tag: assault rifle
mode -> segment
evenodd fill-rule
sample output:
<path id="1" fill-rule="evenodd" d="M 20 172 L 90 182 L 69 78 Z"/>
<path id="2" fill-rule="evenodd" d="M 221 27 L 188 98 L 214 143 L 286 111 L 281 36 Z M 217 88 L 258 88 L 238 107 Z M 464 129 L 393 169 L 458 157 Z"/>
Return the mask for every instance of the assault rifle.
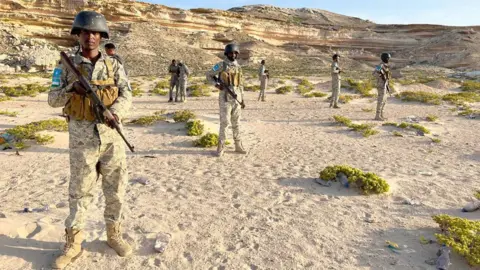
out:
<path id="1" fill-rule="evenodd" d="M 113 115 L 103 103 L 98 96 L 89 83 L 86 79 L 79 71 L 74 65 L 71 60 L 66 54 L 65 52 L 61 52 L 61 61 L 64 66 L 71 72 L 72 72 L 84 89 L 86 89 L 86 93 L 91 100 L 93 104 L 93 108 L 97 121 L 105 124 L 105 118 L 109 119 L 110 122 L 126 144 L 130 151 L 134 153 L 134 146 L 129 143 L 123 134 L 119 124 L 116 119 Z"/>
<path id="2" fill-rule="evenodd" d="M 213 76 L 214 79 L 216 83 L 220 85 L 222 90 L 224 90 L 234 99 L 240 104 L 242 109 L 246 108 L 245 107 L 245 104 L 243 100 L 242 101 L 241 103 L 238 99 L 238 98 L 237 94 L 233 92 L 230 88 L 226 83 L 221 81 L 217 76 Z"/>

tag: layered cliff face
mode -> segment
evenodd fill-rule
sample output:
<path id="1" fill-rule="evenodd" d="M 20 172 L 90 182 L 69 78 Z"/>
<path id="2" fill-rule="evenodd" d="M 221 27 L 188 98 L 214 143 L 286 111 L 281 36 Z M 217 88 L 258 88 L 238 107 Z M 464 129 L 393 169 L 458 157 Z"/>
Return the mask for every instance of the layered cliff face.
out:
<path id="1" fill-rule="evenodd" d="M 117 44 L 119 53 L 126 59 L 127 66 L 133 75 L 150 75 L 164 73 L 171 59 L 183 59 L 195 70 L 204 70 L 221 59 L 223 46 L 230 42 L 239 42 L 242 48 L 241 61 L 247 66 L 256 67 L 260 59 L 267 58 L 271 69 L 281 73 L 315 73 L 328 68 L 331 55 L 339 51 L 347 68 L 366 69 L 379 61 L 378 56 L 383 51 L 391 52 L 397 67 L 415 64 L 426 64 L 451 68 L 480 69 L 480 27 L 452 27 L 432 25 L 378 25 L 366 20 L 341 15 L 317 9 L 288 9 L 269 6 L 249 6 L 231 9 L 227 11 L 208 9 L 183 10 L 164 6 L 131 1 L 42 0 L 3 0 L 0 4 L 0 54 L 6 55 L 0 64 L 29 70 L 33 67 L 54 65 L 57 60 L 58 50 L 74 47 L 76 38 L 68 35 L 74 15 L 81 9 L 95 10 L 104 14 L 109 22 L 113 42 Z"/>

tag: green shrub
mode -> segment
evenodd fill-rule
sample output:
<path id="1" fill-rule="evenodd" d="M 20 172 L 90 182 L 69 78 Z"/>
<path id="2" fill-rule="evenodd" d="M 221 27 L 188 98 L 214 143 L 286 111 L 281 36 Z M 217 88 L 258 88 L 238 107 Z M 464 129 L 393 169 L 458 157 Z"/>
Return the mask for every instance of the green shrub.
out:
<path id="1" fill-rule="evenodd" d="M 471 92 L 464 92 L 460 93 L 445 94 L 442 98 L 445 102 L 446 101 L 450 102 L 454 104 L 461 104 L 465 102 L 480 102 L 480 95 L 479 93 Z"/>
<path id="2" fill-rule="evenodd" d="M 204 133 L 204 124 L 199 120 L 193 120 L 195 121 L 190 121 L 186 123 L 187 135 L 190 136 L 198 136 Z"/>
<path id="3" fill-rule="evenodd" d="M 274 91 L 278 94 L 285 94 L 293 91 L 293 87 L 291 86 L 283 86 L 278 88 Z"/>
<path id="4" fill-rule="evenodd" d="M 340 95 L 339 98 L 339 102 L 344 103 L 344 104 L 348 103 L 354 99 L 355 99 L 355 97 L 351 95 Z"/>
<path id="5" fill-rule="evenodd" d="M 151 93 L 156 94 L 161 96 L 165 96 L 168 94 L 170 85 L 169 81 L 165 80 L 162 80 L 157 83 L 154 88 L 151 92 Z"/>
<path id="6" fill-rule="evenodd" d="M 399 137 L 403 137 L 403 135 L 399 132 L 397 131 L 393 131 L 392 135 L 393 134 L 395 136 Z"/>
<path id="7" fill-rule="evenodd" d="M 5 130 L 6 132 L 14 136 L 18 141 L 29 140 L 35 140 L 39 143 L 43 144 L 50 143 L 54 141 L 53 137 L 49 135 L 38 135 L 35 133 L 42 131 L 68 131 L 68 125 L 65 120 L 53 119 L 45 120 L 34 122 L 28 124 L 17 126 L 13 128 Z"/>
<path id="8" fill-rule="evenodd" d="M 287 82 L 284 80 L 278 80 L 277 83 L 280 84 L 284 84 Z"/>
<path id="9" fill-rule="evenodd" d="M 188 110 L 184 110 L 180 111 L 176 111 L 173 116 L 174 121 L 177 122 L 187 122 L 192 119 L 195 119 L 196 117 L 196 116 L 192 111 Z"/>
<path id="10" fill-rule="evenodd" d="M 474 196 L 476 199 L 480 200 L 480 190 L 476 190 L 478 191 L 475 191 Z"/>
<path id="11" fill-rule="evenodd" d="M 54 137 L 50 135 L 35 135 L 35 141 L 39 144 L 44 145 L 49 144 L 54 142 Z"/>
<path id="12" fill-rule="evenodd" d="M 355 124 L 348 118 L 343 116 L 335 115 L 333 117 L 336 122 L 346 126 L 357 132 L 361 132 L 364 137 L 368 137 L 379 133 L 378 131 L 373 129 L 374 125 L 370 124 Z"/>
<path id="13" fill-rule="evenodd" d="M 480 265 L 480 221 L 473 221 L 461 218 L 448 216 L 448 215 L 443 214 L 439 215 L 433 216 L 433 220 L 439 225 L 442 232 L 441 234 L 435 234 L 438 243 L 451 247 L 457 253 L 466 258 L 467 262 L 472 266 Z"/>
<path id="14" fill-rule="evenodd" d="M 339 123 L 344 124 L 342 125 L 348 126 L 352 124 L 352 122 L 349 118 L 342 116 L 338 115 L 334 115 L 333 117 L 336 122 Z"/>
<path id="15" fill-rule="evenodd" d="M 395 82 L 397 82 L 402 85 L 407 85 L 419 83 L 417 84 L 425 84 L 436 80 L 439 78 L 427 77 L 415 77 L 413 78 L 408 78 L 396 79 Z"/>
<path id="16" fill-rule="evenodd" d="M 336 181 L 336 178 L 339 173 L 343 173 L 348 178 L 348 182 L 353 185 L 361 189 L 363 193 L 367 195 L 372 193 L 379 194 L 384 193 L 389 191 L 389 186 L 387 182 L 383 179 L 373 173 L 366 173 L 358 169 L 345 165 L 337 165 L 333 166 L 328 166 L 320 172 L 320 179 L 327 181 Z"/>
<path id="17" fill-rule="evenodd" d="M 426 134 L 429 134 L 430 132 L 427 128 L 419 124 L 410 124 L 410 127 L 417 130 L 422 132 Z"/>
<path id="18" fill-rule="evenodd" d="M 301 94 L 303 95 L 314 90 L 314 86 L 313 83 L 312 83 L 306 79 L 302 79 L 298 86 L 297 87 L 297 91 Z"/>
<path id="19" fill-rule="evenodd" d="M 0 102 L 7 101 L 11 100 L 11 97 L 7 96 L 2 96 L 4 97 L 0 97 Z"/>
<path id="20" fill-rule="evenodd" d="M 391 126 L 398 127 L 398 124 L 393 122 L 387 122 L 381 125 L 384 126 Z"/>
<path id="21" fill-rule="evenodd" d="M 323 97 L 327 96 L 327 94 L 322 92 L 312 92 L 302 95 L 307 98 L 318 97 Z"/>
<path id="22" fill-rule="evenodd" d="M 164 110 L 160 111 L 154 112 L 154 115 L 150 116 L 146 116 L 135 119 L 129 122 L 129 124 L 136 124 L 144 126 L 147 126 L 152 125 L 157 122 L 166 120 L 166 117 L 162 114 L 165 114 L 165 111 Z"/>
<path id="23" fill-rule="evenodd" d="M 372 108 L 362 108 L 362 111 L 365 112 L 372 112 L 375 110 Z"/>
<path id="24" fill-rule="evenodd" d="M 143 92 L 142 90 L 141 92 L 141 90 L 137 88 L 133 88 L 132 91 L 132 96 L 134 97 L 138 97 L 142 96 Z"/>
<path id="25" fill-rule="evenodd" d="M 206 134 L 194 142 L 194 146 L 199 147 L 204 147 L 204 148 L 216 146 L 218 145 L 218 134 L 212 133 L 208 133 Z"/>
<path id="26" fill-rule="evenodd" d="M 16 117 L 18 114 L 18 112 L 1 111 L 0 111 L 0 115 L 3 115 L 12 117 Z"/>
<path id="27" fill-rule="evenodd" d="M 195 97 L 207 97 L 211 95 L 211 91 L 209 85 L 205 84 L 197 84 L 189 87 L 190 92 L 190 96 Z"/>
<path id="28" fill-rule="evenodd" d="M 374 95 L 369 92 L 374 88 L 374 82 L 373 80 L 361 81 L 356 81 L 350 78 L 346 79 L 346 81 L 349 85 L 349 88 L 354 90 L 359 93 L 364 97 L 371 97 Z"/>
<path id="29" fill-rule="evenodd" d="M 245 86 L 244 89 L 245 91 L 249 91 L 254 92 L 260 91 L 260 85 L 248 85 L 250 86 Z"/>
<path id="30" fill-rule="evenodd" d="M 461 90 L 462 89 L 464 91 L 474 92 L 480 90 L 480 82 L 469 80 L 462 82 Z"/>
<path id="31" fill-rule="evenodd" d="M 442 96 L 434 93 L 432 93 L 421 91 L 406 91 L 396 95 L 396 97 L 401 99 L 402 101 L 409 102 L 418 102 L 437 105 L 441 104 L 442 98 Z"/>
<path id="32" fill-rule="evenodd" d="M 431 138 L 432 142 L 436 143 L 440 143 L 441 141 L 441 139 L 437 138 Z"/>
<path id="33" fill-rule="evenodd" d="M 35 97 L 38 93 L 42 93 L 48 91 L 49 87 L 44 86 L 40 85 L 37 83 L 33 84 L 28 84 L 19 86 L 11 87 L 6 86 L 2 87 L 0 87 L 0 89 L 6 96 L 13 97 L 28 96 Z"/>
<path id="34" fill-rule="evenodd" d="M 401 122 L 403 123 L 397 125 L 397 127 L 404 129 L 409 127 L 411 125 L 405 122 Z"/>
<path id="35" fill-rule="evenodd" d="M 427 115 L 426 118 L 426 120 L 430 122 L 434 122 L 438 120 L 438 116 L 434 115 Z"/>

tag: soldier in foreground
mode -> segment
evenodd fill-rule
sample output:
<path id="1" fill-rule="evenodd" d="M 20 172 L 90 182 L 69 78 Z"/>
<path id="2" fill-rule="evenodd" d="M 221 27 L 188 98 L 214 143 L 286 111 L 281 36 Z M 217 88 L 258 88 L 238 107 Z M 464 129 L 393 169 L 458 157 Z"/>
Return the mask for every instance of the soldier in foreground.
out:
<path id="1" fill-rule="evenodd" d="M 268 70 L 265 69 L 265 60 L 262 60 L 261 63 L 261 67 L 260 65 L 259 71 L 260 87 L 260 91 L 258 100 L 260 101 L 260 100 L 264 102 L 265 100 L 265 91 L 267 87 L 268 83 L 269 76 L 268 74 Z"/>
<path id="2" fill-rule="evenodd" d="M 387 98 L 387 91 L 390 92 L 389 83 L 390 78 L 391 80 L 391 72 L 388 64 L 391 57 L 390 53 L 382 53 L 381 56 L 382 63 L 375 68 L 373 74 L 377 79 L 377 89 L 378 93 L 376 113 L 375 120 L 383 121 L 385 118 L 383 114 Z"/>
<path id="3" fill-rule="evenodd" d="M 169 94 L 169 98 L 168 102 L 173 102 L 173 90 L 176 86 L 176 91 L 175 102 L 179 101 L 178 100 L 178 96 L 177 95 L 179 88 L 178 75 L 179 77 L 179 69 L 175 59 L 173 59 L 169 67 L 169 70 L 168 70 L 171 75 L 170 84 Z"/>
<path id="4" fill-rule="evenodd" d="M 332 85 L 332 98 L 330 104 L 330 109 L 332 106 L 337 109 L 339 108 L 338 103 L 341 87 L 341 78 L 340 74 L 342 71 L 339 66 L 339 62 L 340 56 L 341 55 L 335 54 L 332 56 L 333 60 L 331 67 Z"/>
<path id="5" fill-rule="evenodd" d="M 210 70 L 206 74 L 207 80 L 213 84 L 220 90 L 219 96 L 220 118 L 219 141 L 216 156 L 221 157 L 224 153 L 227 134 L 227 128 L 231 123 L 233 131 L 233 136 L 235 143 L 235 152 L 245 154 L 247 153 L 242 144 L 240 128 L 241 106 L 241 102 L 243 105 L 243 77 L 242 70 L 236 59 L 237 59 L 239 52 L 239 46 L 235 44 L 228 44 L 224 51 L 225 59 L 217 64 Z M 229 94 L 226 90 L 228 87 L 233 93 L 237 95 L 236 98 Z"/>
<path id="6" fill-rule="evenodd" d="M 48 104 L 53 107 L 62 107 L 69 120 L 70 173 L 69 194 L 70 213 L 65 222 L 66 242 L 62 253 L 53 263 L 52 268 L 62 269 L 81 255 L 81 244 L 85 237 L 84 229 L 88 208 L 94 198 L 93 189 L 100 175 L 102 176 L 102 187 L 106 204 L 104 213 L 107 235 L 107 244 L 116 251 L 119 256 L 126 256 L 132 254 L 132 249 L 129 244 L 122 239 L 121 233 L 122 209 L 128 176 L 124 143 L 116 131 L 111 128 L 113 121 L 120 122 L 127 114 L 131 106 L 132 95 L 128 88 L 128 80 L 123 67 L 116 59 L 104 55 L 99 52 L 99 46 L 102 38 L 109 39 L 109 31 L 104 16 L 93 11 L 82 11 L 76 15 L 70 34 L 78 36 L 82 49 L 73 56 L 73 63 L 94 88 L 101 100 L 109 109 L 114 119 L 106 119 L 106 124 L 102 124 L 97 121 L 91 105 L 93 103 L 78 80 L 61 64 L 56 69 L 53 76 L 51 89 L 48 95 Z"/>
<path id="7" fill-rule="evenodd" d="M 184 63 L 179 61 L 178 66 L 179 73 L 178 78 L 178 85 L 179 85 L 177 89 L 176 97 L 178 97 L 179 96 L 178 89 L 180 93 L 180 101 L 182 102 L 186 102 L 186 98 L 187 80 L 190 73 L 188 66 Z"/>

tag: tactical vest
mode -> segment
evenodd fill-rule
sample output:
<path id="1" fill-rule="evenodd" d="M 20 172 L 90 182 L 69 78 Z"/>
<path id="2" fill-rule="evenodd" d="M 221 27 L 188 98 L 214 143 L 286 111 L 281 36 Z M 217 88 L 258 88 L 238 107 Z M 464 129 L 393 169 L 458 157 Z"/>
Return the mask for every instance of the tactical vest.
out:
<path id="1" fill-rule="evenodd" d="M 228 86 L 232 86 L 236 87 L 240 86 L 241 81 L 242 77 L 242 70 L 238 67 L 228 69 L 228 65 L 224 62 L 223 66 L 223 70 L 220 74 L 220 78 L 223 83 Z"/>
<path id="2" fill-rule="evenodd" d="M 104 61 L 107 71 L 107 79 L 103 80 L 91 80 L 90 83 L 92 87 L 97 88 L 96 93 L 100 99 L 105 105 L 109 109 L 118 97 L 119 93 L 118 88 L 115 84 L 113 66 L 110 59 L 105 58 Z M 71 119 L 93 121 L 96 119 L 92 101 L 88 96 L 78 95 L 74 91 L 72 96 L 67 103 L 63 110 Z M 89 76 L 88 72 L 83 65 L 80 65 L 79 70 L 81 74 L 85 77 Z"/>

